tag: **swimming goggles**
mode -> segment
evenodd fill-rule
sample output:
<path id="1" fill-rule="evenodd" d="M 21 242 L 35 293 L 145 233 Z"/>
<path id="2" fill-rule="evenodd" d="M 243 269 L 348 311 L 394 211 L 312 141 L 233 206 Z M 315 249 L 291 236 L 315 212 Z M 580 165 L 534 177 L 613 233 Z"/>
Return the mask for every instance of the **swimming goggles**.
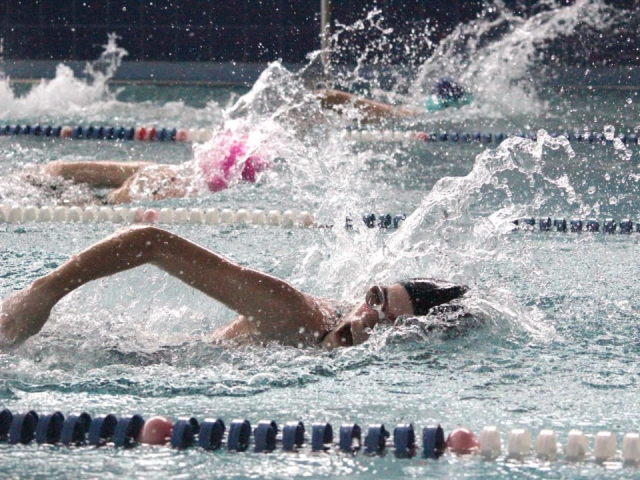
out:
<path id="1" fill-rule="evenodd" d="M 378 312 L 379 320 L 381 321 L 387 319 L 387 315 L 384 312 L 388 304 L 387 296 L 384 288 L 378 285 L 373 285 L 368 291 L 365 297 L 365 302 L 368 307 Z"/>

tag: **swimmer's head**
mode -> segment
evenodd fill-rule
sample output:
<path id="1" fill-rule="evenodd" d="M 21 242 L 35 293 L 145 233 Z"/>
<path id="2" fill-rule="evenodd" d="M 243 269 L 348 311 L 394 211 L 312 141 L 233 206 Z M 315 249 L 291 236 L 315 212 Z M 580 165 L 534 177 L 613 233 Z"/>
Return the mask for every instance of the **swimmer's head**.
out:
<path id="1" fill-rule="evenodd" d="M 465 93 L 465 89 L 460 85 L 451 79 L 447 78 L 442 78 L 433 86 L 432 93 L 438 97 L 445 100 L 457 100 L 461 98 Z"/>
<path id="2" fill-rule="evenodd" d="M 225 131 L 217 134 L 204 144 L 197 146 L 194 152 L 196 162 L 200 169 L 209 190 L 214 193 L 227 188 L 232 184 L 242 181 L 254 183 L 258 178 L 258 174 L 269 167 L 270 163 L 269 156 L 263 146 L 250 144 L 248 135 L 236 133 L 231 131 Z"/>
<path id="3" fill-rule="evenodd" d="M 447 282 L 424 278 L 416 278 L 398 282 L 406 291 L 409 296 L 413 309 L 413 314 L 419 316 L 427 314 L 431 308 L 447 303 L 462 296 L 468 289 L 468 287 Z"/>
<path id="4" fill-rule="evenodd" d="M 424 315 L 433 307 L 447 303 L 461 296 L 467 291 L 467 287 L 446 282 L 422 278 L 415 278 L 388 285 L 374 285 L 369 288 L 364 298 L 333 330 L 326 334 L 323 343 L 326 347 L 333 348 L 341 346 L 350 346 L 362 343 L 368 339 L 371 330 L 380 322 L 394 323 L 400 316 Z"/>

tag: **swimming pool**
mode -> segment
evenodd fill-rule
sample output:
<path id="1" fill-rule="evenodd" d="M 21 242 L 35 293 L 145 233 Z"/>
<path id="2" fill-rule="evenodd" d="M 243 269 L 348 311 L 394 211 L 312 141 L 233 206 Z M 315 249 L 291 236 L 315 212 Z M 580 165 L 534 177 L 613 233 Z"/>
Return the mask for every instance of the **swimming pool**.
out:
<path id="1" fill-rule="evenodd" d="M 365 345 L 331 352 L 277 346 L 224 348 L 207 343 L 207 332 L 229 320 L 233 313 L 150 266 L 87 285 L 59 303 L 43 332 L 15 351 L 0 354 L 0 405 L 13 411 L 76 412 L 182 416 L 234 419 L 293 421 L 314 422 L 370 424 L 383 423 L 389 429 L 409 421 L 417 428 L 440 422 L 447 432 L 462 425 L 478 433 L 485 425 L 498 425 L 505 436 L 511 428 L 527 428 L 535 437 L 542 428 L 555 428 L 563 445 L 571 428 L 580 428 L 591 438 L 602 429 L 621 435 L 639 429 L 636 411 L 639 295 L 634 266 L 640 257 L 638 235 L 513 231 L 512 219 L 532 217 L 640 219 L 638 211 L 638 147 L 615 148 L 611 143 L 573 144 L 573 152 L 551 139 L 538 143 L 514 138 L 491 150 L 477 143 L 347 142 L 338 133 L 354 125 L 344 118 L 320 113 L 294 77 L 275 63 L 249 93 L 243 106 L 230 107 L 247 89 L 127 86 L 118 91 L 79 84 L 64 75 L 20 98 L 4 91 L 2 123 L 145 125 L 209 129 L 223 121 L 231 128 L 240 125 L 270 133 L 279 160 L 257 184 L 240 184 L 218 194 L 140 204 L 144 207 L 309 210 L 334 229 L 290 228 L 247 225 L 167 225 L 170 229 L 237 261 L 274 274 L 311 293 L 351 301 L 361 297 L 369 284 L 419 275 L 459 281 L 473 287 L 465 303 L 485 325 L 455 337 L 425 333 L 420 328 L 378 329 Z M 619 462 L 545 462 L 528 455 L 523 461 L 447 455 L 437 461 L 395 458 L 391 450 L 382 457 L 312 452 L 263 454 L 143 447 L 127 450 L 109 448 L 15 447 L 0 443 L 2 475 L 76 477 L 296 478 L 309 476 L 386 478 L 415 477 L 629 477 L 639 472 Z M 638 97 L 635 91 L 577 90 L 540 94 L 538 106 L 502 108 L 500 102 L 414 121 L 388 124 L 387 129 L 453 131 L 579 130 L 629 132 L 637 127 Z M 86 191 L 44 192 L 14 178 L 26 164 L 58 160 L 115 159 L 180 163 L 192 158 L 189 144 L 97 141 L 0 137 L 0 203 L 48 204 L 87 201 Z M 0 297 L 4 297 L 119 227 L 108 223 L 1 223 Z M 367 229 L 358 219 L 366 213 L 414 213 L 399 230 Z M 354 231 L 341 228 L 347 215 L 354 217 Z"/>

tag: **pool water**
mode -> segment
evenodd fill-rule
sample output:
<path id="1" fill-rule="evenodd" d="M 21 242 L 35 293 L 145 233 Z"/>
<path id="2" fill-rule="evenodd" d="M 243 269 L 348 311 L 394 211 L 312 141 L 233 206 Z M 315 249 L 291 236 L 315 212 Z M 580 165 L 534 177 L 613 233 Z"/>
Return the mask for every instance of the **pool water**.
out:
<path id="1" fill-rule="evenodd" d="M 591 438 L 602 429 L 622 434 L 640 429 L 637 416 L 640 290 L 635 266 L 640 260 L 639 235 L 514 231 L 511 221 L 525 216 L 640 220 L 638 146 L 618 147 L 613 142 L 571 145 L 540 132 L 538 142 L 512 138 L 493 148 L 477 144 L 363 143 L 342 140 L 340 132 L 355 125 L 349 119 L 321 111 L 298 77 L 277 64 L 271 65 L 252 89 L 94 85 L 61 74 L 54 80 L 17 95 L 3 83 L 0 106 L 3 123 L 148 125 L 258 132 L 275 155 L 274 166 L 255 184 L 239 184 L 221 193 L 139 204 L 148 207 L 297 209 L 311 211 L 332 229 L 266 227 L 249 225 L 170 225 L 165 227 L 240 263 L 282 277 L 306 292 L 356 303 L 371 283 L 424 275 L 464 283 L 472 288 L 463 301 L 479 322 L 460 334 L 427 333 L 418 325 L 376 330 L 365 345 L 329 352 L 314 348 L 296 349 L 277 345 L 225 347 L 209 344 L 207 334 L 232 318 L 234 313 L 150 266 L 85 285 L 59 303 L 43 331 L 16 350 L 0 353 L 0 406 L 14 411 L 76 412 L 181 416 L 248 420 L 304 421 L 308 431 L 312 422 L 328 421 L 337 429 L 342 423 L 383 424 L 389 429 L 411 421 L 419 432 L 423 426 L 440 423 L 446 432 L 463 425 L 478 433 L 487 425 L 497 425 L 505 435 L 512 428 L 527 428 L 534 438 L 542 428 L 554 428 L 563 444 L 570 429 L 579 428 Z M 131 478 L 295 478 L 514 477 L 594 478 L 639 476 L 638 470 L 618 460 L 606 463 L 499 459 L 487 462 L 476 456 L 445 455 L 437 461 L 395 458 L 391 450 L 382 457 L 312 452 L 263 454 L 140 446 L 130 450 L 1 445 L 0 476 L 69 478 L 106 477 Z M 464 110 L 385 124 L 384 129 L 513 132 L 539 129 L 632 132 L 638 127 L 638 91 L 588 90 L 538 91 L 528 108 L 480 95 L 480 104 Z M 181 144 L 0 137 L 0 204 L 85 204 L 87 191 L 45 193 L 18 178 L 26 165 L 54 160 L 143 160 L 175 164 L 191 160 L 192 146 Z M 23 287 L 119 227 L 110 224 L 0 223 L 0 299 Z M 358 219 L 367 212 L 411 215 L 399 230 L 367 229 Z M 354 231 L 342 228 L 347 214 L 354 218 Z"/>

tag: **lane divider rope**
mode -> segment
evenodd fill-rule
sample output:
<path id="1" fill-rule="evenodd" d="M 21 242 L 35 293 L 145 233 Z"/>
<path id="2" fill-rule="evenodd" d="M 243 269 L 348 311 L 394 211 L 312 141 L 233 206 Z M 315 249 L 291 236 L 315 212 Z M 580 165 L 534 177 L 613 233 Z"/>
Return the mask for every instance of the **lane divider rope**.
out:
<path id="1" fill-rule="evenodd" d="M 635 223 L 629 219 L 622 219 L 619 223 L 612 218 L 606 218 L 602 224 L 596 219 L 572 219 L 568 221 L 563 218 L 557 218 L 552 220 L 551 217 L 547 217 L 538 219 L 538 227 L 540 231 L 550 231 L 579 233 L 584 231 L 595 233 L 601 232 L 610 234 L 614 234 L 618 231 L 622 234 L 630 234 L 635 231 L 640 234 L 640 222 Z M 513 220 L 513 224 L 520 230 L 535 230 L 536 224 L 536 219 L 532 217 Z"/>
<path id="2" fill-rule="evenodd" d="M 561 232 L 571 232 L 575 233 L 586 232 L 596 233 L 600 232 L 611 234 L 618 232 L 622 234 L 640 233 L 640 222 L 635 223 L 629 218 L 623 219 L 618 222 L 612 218 L 606 218 L 602 223 L 596 219 L 572 219 L 568 221 L 564 218 L 557 218 L 553 219 L 550 217 L 536 219 L 531 217 L 512 220 L 515 230 L 531 231 L 536 229 L 536 224 L 540 231 L 548 232 L 552 231 Z M 362 220 L 365 226 L 370 229 L 377 228 L 384 230 L 393 228 L 396 229 L 400 227 L 407 216 L 406 214 L 395 215 L 387 214 L 376 215 L 372 213 L 363 215 Z M 348 230 L 354 230 L 354 225 L 352 217 L 347 216 L 345 220 L 345 228 Z"/>
<path id="3" fill-rule="evenodd" d="M 314 215 L 309 211 L 285 210 L 237 209 L 163 208 L 159 209 L 136 207 L 129 208 L 125 207 L 91 206 L 86 207 L 46 206 L 41 207 L 0 204 L 0 223 L 19 224 L 32 222 L 47 223 L 106 223 L 127 224 L 142 223 L 207 225 L 226 224 L 248 224 L 265 226 L 333 228 L 333 225 L 318 223 Z M 514 230 L 533 231 L 537 228 L 545 233 L 550 231 L 579 233 L 584 232 L 614 234 L 618 232 L 622 234 L 640 233 L 640 222 L 635 223 L 629 219 L 623 219 L 619 222 L 612 218 L 605 219 L 602 223 L 596 219 L 587 219 L 541 218 L 528 217 L 513 220 Z M 387 214 L 376 215 L 371 212 L 362 216 L 363 223 L 368 229 L 378 228 L 382 230 L 399 228 L 407 218 L 406 214 L 395 215 Z M 345 220 L 345 229 L 354 230 L 353 217 L 347 216 Z"/>
<path id="4" fill-rule="evenodd" d="M 500 456 L 521 461 L 533 456 L 545 461 L 555 461 L 562 457 L 569 462 L 580 462 L 590 459 L 597 463 L 616 461 L 637 465 L 640 461 L 640 433 L 625 433 L 619 452 L 617 434 L 603 430 L 593 436 L 593 446 L 591 451 L 589 438 L 582 431 L 574 429 L 569 432 L 563 448 L 559 443 L 556 431 L 549 429 L 540 430 L 534 444 L 528 429 L 518 428 L 509 430 L 505 450 L 500 430 L 494 426 L 484 427 L 477 438 L 467 429 L 471 442 L 465 450 L 455 450 L 439 424 L 423 427 L 421 438 L 416 440 L 416 431 L 412 423 L 396 425 L 392 436 L 383 424 L 370 424 L 365 435 L 358 424 L 343 424 L 338 431 L 338 439 L 335 443 L 332 424 L 318 422 L 311 425 L 310 438 L 302 421 L 287 422 L 281 430 L 274 420 L 262 420 L 253 428 L 248 420 L 238 419 L 231 422 L 228 429 L 223 419 L 207 419 L 200 421 L 194 417 L 184 417 L 174 422 L 171 427 L 170 446 L 179 449 L 198 447 L 211 451 L 226 447 L 227 451 L 246 452 L 252 444 L 255 453 L 268 453 L 279 449 L 291 452 L 306 450 L 328 453 L 332 451 L 353 454 L 361 450 L 368 455 L 383 455 L 389 447 L 397 458 L 421 457 L 436 459 L 447 453 L 478 455 L 488 460 L 494 460 Z M 13 414 L 8 408 L 0 411 L 0 441 L 13 445 L 30 443 L 72 446 L 98 446 L 112 445 L 117 448 L 135 447 L 146 420 L 140 415 L 118 418 L 113 414 L 93 417 L 87 413 L 65 416 L 60 412 L 41 416 L 33 410 L 23 414 Z"/>
<path id="5" fill-rule="evenodd" d="M 84 208 L 77 206 L 68 207 L 64 206 L 32 206 L 8 205 L 0 204 L 0 223 L 19 224 L 31 222 L 110 223 L 133 224 L 131 223 L 212 225 L 219 224 L 250 224 L 264 226 L 303 227 L 331 228 L 330 226 L 317 224 L 314 215 L 308 211 L 287 210 L 283 211 L 279 210 L 241 209 L 236 210 L 211 208 L 207 209 L 166 208 L 156 209 L 137 207 L 129 208 L 125 207 L 91 206 Z"/>
<path id="6" fill-rule="evenodd" d="M 411 141 L 429 143 L 443 142 L 464 143 L 498 144 L 509 137 L 519 137 L 537 140 L 537 132 L 519 132 L 508 134 L 500 132 L 464 132 L 452 131 L 430 132 L 410 130 L 404 131 L 365 129 L 363 130 L 342 130 L 341 137 L 346 140 L 365 142 L 400 142 Z M 548 134 L 554 138 L 563 136 L 572 142 L 581 142 L 591 144 L 613 144 L 614 140 L 608 140 L 603 133 L 597 132 L 563 131 L 553 131 Z M 614 137 L 629 145 L 638 145 L 638 135 L 634 133 L 622 133 Z"/>
<path id="7" fill-rule="evenodd" d="M 94 126 L 83 126 L 79 125 L 73 126 L 66 125 L 62 126 L 43 126 L 37 125 L 8 125 L 0 126 L 0 136 L 23 136 L 71 139 L 117 140 L 126 141 L 139 141 L 180 142 L 204 142 L 212 138 L 212 131 L 202 128 L 181 129 L 171 128 L 158 128 L 151 126 L 126 127 Z"/>
<path id="8" fill-rule="evenodd" d="M 83 139 L 160 142 L 204 142 L 212 138 L 212 131 L 202 128 L 163 128 L 150 126 L 124 127 L 67 125 L 63 126 L 37 125 L 8 125 L 0 126 L 0 136 L 20 136 L 47 137 L 69 139 Z M 537 140 L 536 132 L 519 132 L 508 134 L 500 132 L 463 132 L 453 131 L 429 132 L 413 130 L 403 131 L 366 129 L 362 130 L 354 130 L 344 129 L 340 134 L 342 139 L 363 142 L 401 142 L 410 141 L 431 143 L 440 142 L 498 144 L 510 136 L 515 136 Z M 613 139 L 608 141 L 603 133 L 597 132 L 563 131 L 553 131 L 549 134 L 555 138 L 562 135 L 572 142 L 581 142 L 591 144 L 613 143 Z M 634 133 L 623 133 L 616 136 L 626 145 L 638 145 L 638 135 Z"/>

